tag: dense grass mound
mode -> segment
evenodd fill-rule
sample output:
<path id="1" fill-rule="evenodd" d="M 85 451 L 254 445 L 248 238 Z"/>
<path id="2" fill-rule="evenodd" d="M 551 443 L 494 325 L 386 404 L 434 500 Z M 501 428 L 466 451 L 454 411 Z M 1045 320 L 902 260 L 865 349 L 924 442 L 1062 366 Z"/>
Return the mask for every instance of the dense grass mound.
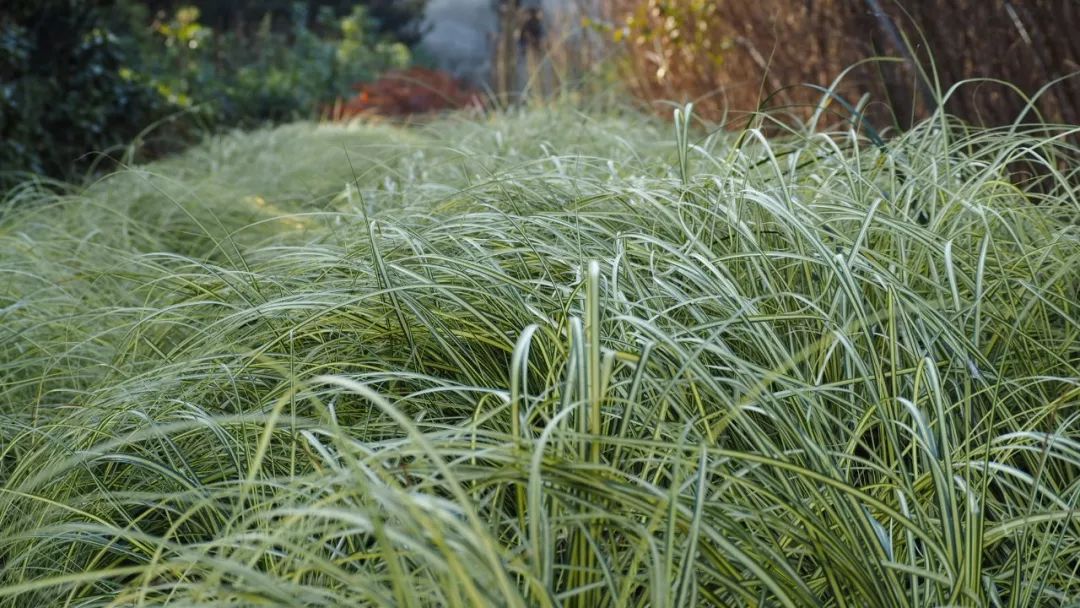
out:
<path id="1" fill-rule="evenodd" d="M 565 112 L 539 112 L 479 122 L 445 121 L 422 128 L 296 126 L 216 140 L 180 158 L 118 173 L 73 196 L 47 198 L 28 189 L 10 194 L 0 228 L 0 606 L 691 606 L 1066 606 L 1080 598 L 1080 308 L 1080 211 L 1072 153 L 1050 128 L 1031 138 L 1015 131 L 971 131 L 938 119 L 879 147 L 846 132 L 703 137 L 630 118 L 596 119 Z M 1023 163 L 1041 167 L 1038 183 L 1018 181 L 1011 172 Z"/>

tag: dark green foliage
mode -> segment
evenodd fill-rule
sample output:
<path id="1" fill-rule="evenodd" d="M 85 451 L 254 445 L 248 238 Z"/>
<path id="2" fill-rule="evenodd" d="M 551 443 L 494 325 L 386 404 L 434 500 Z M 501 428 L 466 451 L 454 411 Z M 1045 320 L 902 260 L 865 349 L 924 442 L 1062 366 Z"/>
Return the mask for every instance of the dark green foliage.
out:
<path id="1" fill-rule="evenodd" d="M 194 110 L 211 125 L 230 126 L 250 126 L 266 122 L 313 116 L 320 107 L 348 93 L 353 83 L 373 79 L 384 69 L 405 67 L 409 60 L 409 51 L 404 45 L 383 41 L 374 34 L 372 23 L 361 6 L 339 19 L 330 7 L 323 7 L 313 18 L 306 3 L 293 3 L 287 27 L 275 26 L 275 14 L 267 12 L 253 30 L 218 31 L 205 24 L 199 11 L 181 9 L 170 18 L 156 20 L 160 51 L 147 54 L 146 74 L 155 74 L 153 81 L 158 90 L 177 106 Z"/>
<path id="2" fill-rule="evenodd" d="M 350 92 L 351 84 L 376 78 L 385 69 L 405 67 L 411 59 L 408 47 L 393 36 L 414 42 L 424 2 L 372 3 L 372 13 L 356 2 L 133 2 L 125 0 L 20 0 L 0 6 L 0 191 L 33 174 L 71 180 L 88 173 L 104 158 L 98 152 L 114 153 L 135 140 L 140 152 L 156 155 L 192 140 L 199 132 L 316 116 L 323 108 Z"/>
<path id="3" fill-rule="evenodd" d="M 311 19 L 304 25 L 311 27 L 317 26 L 316 15 L 327 12 L 338 18 L 347 16 L 357 7 L 362 7 L 372 19 L 374 31 L 378 36 L 413 46 L 419 41 L 421 33 L 420 26 L 427 0 L 234 0 L 156 0 L 141 3 L 152 11 L 170 16 L 183 6 L 195 6 L 199 8 L 202 22 L 217 31 L 242 32 L 249 34 L 257 28 L 265 16 L 269 15 L 276 29 L 287 30 L 295 23 L 293 18 L 299 6 Z"/>
<path id="4" fill-rule="evenodd" d="M 76 161 L 88 151 L 105 150 L 132 139 L 141 130 L 168 110 L 160 95 L 126 71 L 134 52 L 129 40 L 120 39 L 105 18 L 113 2 L 81 0 L 19 0 L 0 9 L 0 189 L 10 184 L 29 172 L 68 178 L 89 168 L 92 157 Z"/>
<path id="5" fill-rule="evenodd" d="M 375 22 L 377 31 L 394 39 L 411 46 L 416 45 L 423 35 L 422 18 L 428 0 L 367 0 L 366 4 L 368 12 Z"/>

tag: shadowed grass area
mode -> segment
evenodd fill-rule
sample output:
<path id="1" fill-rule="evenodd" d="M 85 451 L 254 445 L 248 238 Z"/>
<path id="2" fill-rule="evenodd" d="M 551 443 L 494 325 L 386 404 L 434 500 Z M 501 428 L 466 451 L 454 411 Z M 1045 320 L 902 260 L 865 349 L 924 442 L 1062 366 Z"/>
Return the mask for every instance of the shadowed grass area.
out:
<path id="1" fill-rule="evenodd" d="M 1076 152 L 1054 136 L 1067 128 L 971 130 L 940 118 L 878 147 L 845 132 L 793 132 L 785 138 L 696 136 L 680 113 L 675 130 L 632 116 L 591 117 L 567 111 L 538 111 L 475 121 L 448 119 L 417 129 L 299 125 L 214 140 L 180 158 L 115 174 L 77 194 L 44 201 L 30 189 L 10 194 L 0 237 L 0 606 L 940 606 L 1066 606 L 1080 597 L 1080 310 L 1080 207 L 1075 186 Z M 1040 184 L 1016 183 L 1008 171 L 1020 162 L 1044 166 Z"/>

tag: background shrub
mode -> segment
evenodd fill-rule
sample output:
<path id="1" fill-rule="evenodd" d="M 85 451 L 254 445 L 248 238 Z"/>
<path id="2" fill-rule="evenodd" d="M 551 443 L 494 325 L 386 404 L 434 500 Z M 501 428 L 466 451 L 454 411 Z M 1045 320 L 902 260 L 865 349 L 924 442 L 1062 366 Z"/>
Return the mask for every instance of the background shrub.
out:
<path id="1" fill-rule="evenodd" d="M 967 120 L 982 124 L 1005 124 L 1015 119 L 1027 102 L 1024 96 L 1034 94 L 1045 84 L 1080 69 L 1080 42 L 1068 29 L 1080 17 L 1076 3 L 1069 0 L 1033 0 L 1025 3 L 1006 0 L 824 0 L 814 1 L 708 2 L 701 0 L 606 0 L 611 37 L 624 47 L 623 70 L 632 89 L 647 99 L 698 99 L 698 111 L 717 119 L 727 110 L 750 111 L 762 106 L 784 107 L 805 118 L 822 93 L 799 83 L 828 84 L 852 65 L 868 57 L 887 55 L 906 61 L 868 63 L 852 69 L 839 88 L 840 95 L 853 103 L 865 94 L 878 103 L 869 109 L 872 117 L 906 127 L 927 114 L 939 92 L 969 77 L 1001 79 L 1017 87 L 983 81 L 949 96 L 945 109 Z M 1047 121 L 1080 123 L 1080 80 L 1072 78 L 1058 84 L 1040 98 L 1037 107 Z"/>
<path id="2" fill-rule="evenodd" d="M 89 151 L 104 150 L 130 140 L 143 128 L 166 112 L 168 104 L 128 68 L 137 52 L 132 39 L 117 34 L 107 12 L 115 3 L 89 0 L 16 0 L 0 8 L 0 187 L 10 184 L 29 173 L 68 177 L 90 165 L 74 160 Z"/>
<path id="3" fill-rule="evenodd" d="M 325 112 L 328 118 L 335 120 L 347 120 L 362 115 L 372 115 L 398 117 L 470 107 L 483 108 L 484 100 L 480 93 L 462 81 L 455 79 L 446 72 L 417 66 L 406 70 L 388 72 L 374 82 L 360 84 L 355 87 L 356 93 L 350 99 L 337 102 Z"/>
<path id="4" fill-rule="evenodd" d="M 202 23 L 216 31 L 243 32 L 250 35 L 268 15 L 278 29 L 288 29 L 295 21 L 298 5 L 310 16 L 328 12 L 339 18 L 349 15 L 356 6 L 362 6 L 370 19 L 376 34 L 412 46 L 419 42 L 422 33 L 421 24 L 427 0 L 186 0 L 151 0 L 139 4 L 148 8 L 150 12 L 165 15 L 173 15 L 186 5 L 199 8 Z"/>
<path id="5" fill-rule="evenodd" d="M 313 17 L 308 4 L 295 2 L 286 28 L 276 23 L 274 13 L 267 12 L 252 32 L 239 27 L 231 31 L 217 32 L 200 21 L 201 13 L 197 7 L 182 7 L 169 18 L 159 18 L 154 28 L 163 44 L 164 52 L 146 54 L 153 62 L 148 72 L 161 75 L 153 80 L 159 91 L 181 106 L 191 108 L 212 125 L 249 126 L 268 121 L 280 121 L 313 115 L 319 106 L 346 94 L 354 82 L 374 79 L 386 69 L 407 67 L 411 59 L 407 45 L 378 38 L 374 23 L 363 6 L 358 5 L 340 19 L 331 6 L 321 6 Z"/>
<path id="6" fill-rule="evenodd" d="M 141 152 L 154 156 L 188 142 L 204 131 L 316 116 L 319 108 L 348 93 L 352 84 L 376 79 L 383 71 L 407 67 L 412 60 L 409 45 L 417 41 L 424 2 L 196 2 L 134 2 L 119 0 L 16 0 L 0 6 L 0 191 L 33 174 L 71 180 L 93 169 L 103 156 L 87 152 L 114 153 L 134 140 Z"/>

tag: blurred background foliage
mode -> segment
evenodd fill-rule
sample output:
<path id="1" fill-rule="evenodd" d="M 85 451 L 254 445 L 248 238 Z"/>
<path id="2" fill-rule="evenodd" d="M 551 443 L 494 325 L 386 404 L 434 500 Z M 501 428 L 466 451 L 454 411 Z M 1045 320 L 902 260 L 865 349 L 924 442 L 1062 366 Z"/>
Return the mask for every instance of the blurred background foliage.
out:
<path id="1" fill-rule="evenodd" d="M 665 115 L 672 102 L 696 101 L 697 116 L 740 129 L 761 109 L 780 122 L 808 120 L 822 98 L 822 90 L 843 75 L 833 94 L 829 118 L 843 121 L 855 114 L 882 130 L 904 130 L 930 114 L 943 99 L 945 111 L 974 124 L 999 125 L 1014 122 L 1037 94 L 1026 120 L 1080 125 L 1080 79 L 1068 77 L 1080 69 L 1080 5 L 1074 0 L 549 0 L 461 0 L 447 12 L 445 0 L 433 0 L 443 18 L 479 1 L 492 18 L 443 28 L 453 33 L 437 58 L 461 46 L 475 47 L 468 67 L 477 68 L 487 47 L 491 66 L 502 66 L 529 90 L 495 98 L 535 101 L 570 92 L 572 97 L 627 90 Z M 0 190 L 31 174 L 68 180 L 92 173 L 105 154 L 111 159 L 156 156 L 183 146 L 209 131 L 317 116 L 352 116 L 390 105 L 397 116 L 424 96 L 471 104 L 477 97 L 442 74 L 419 72 L 428 28 L 449 25 L 424 14 L 429 0 L 5 0 L 0 3 Z M 525 23 L 535 23 L 539 37 L 524 45 Z M 953 91 L 950 87 L 970 79 L 982 79 Z M 544 58 L 526 61 L 529 49 Z M 365 87 L 385 76 L 394 81 Z"/>
<path id="2" fill-rule="evenodd" d="M 1061 80 L 1041 94 L 1026 119 L 1080 125 L 1080 78 L 1068 77 L 1080 70 L 1080 4 L 1075 0 L 762 0 L 751 2 L 728 0 L 602 0 L 601 17 L 590 24 L 620 49 L 620 78 L 644 100 L 696 100 L 698 114 L 742 126 L 748 113 L 767 108 L 776 116 L 807 119 L 822 98 L 822 90 L 843 74 L 836 96 L 854 107 L 865 95 L 872 101 L 863 114 L 879 125 L 904 129 L 929 115 L 944 98 L 944 110 L 973 124 L 1000 125 L 1012 123 L 1046 84 Z M 950 92 L 951 87 L 970 79 L 980 80 Z M 893 61 L 863 61 L 873 57 L 891 57 Z M 835 103 L 838 114 L 849 111 Z"/>
<path id="3" fill-rule="evenodd" d="M 127 0 L 8 0 L 0 5 L 0 190 L 32 174 L 70 180 L 91 171 L 104 157 L 87 151 L 105 152 L 112 160 L 129 159 L 129 150 L 152 156 L 177 148 L 210 130 L 316 116 L 320 108 L 346 94 L 354 83 L 372 80 L 386 70 L 408 67 L 413 59 L 413 47 L 420 38 L 424 1 L 290 1 L 202 0 L 142 2 Z"/>

